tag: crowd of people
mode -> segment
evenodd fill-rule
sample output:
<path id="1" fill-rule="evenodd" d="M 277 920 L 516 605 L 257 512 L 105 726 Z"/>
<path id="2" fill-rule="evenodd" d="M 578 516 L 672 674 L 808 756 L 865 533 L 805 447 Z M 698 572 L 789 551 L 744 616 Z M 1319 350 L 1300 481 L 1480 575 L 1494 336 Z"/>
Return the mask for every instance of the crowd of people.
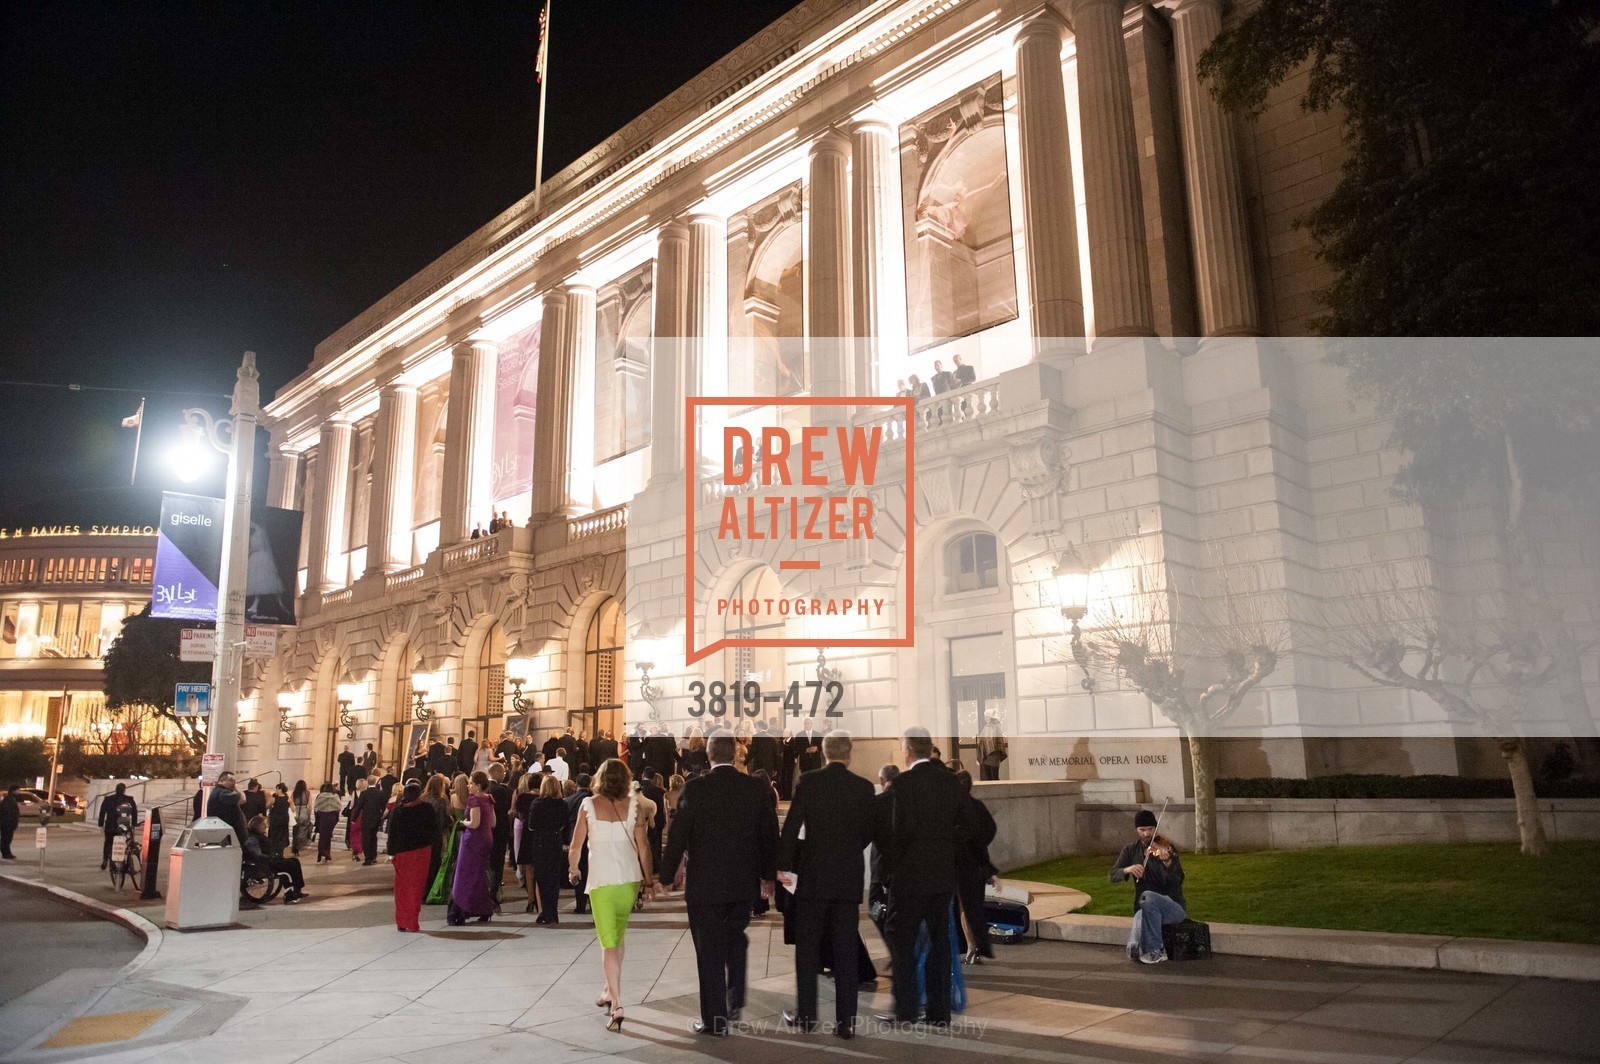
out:
<path id="1" fill-rule="evenodd" d="M 234 775 L 224 772 L 206 810 L 234 827 L 248 860 L 289 881 L 286 903 L 308 898 L 298 853 L 315 837 L 318 862 L 333 860 L 331 844 L 342 823 L 350 859 L 372 865 L 381 844 L 393 867 L 395 927 L 417 933 L 424 905 L 445 905 L 447 924 L 488 923 L 514 902 L 507 864 L 537 925 L 560 925 L 564 889 L 575 895 L 568 913 L 590 913 L 601 949 L 602 988 L 595 1002 L 614 1031 L 624 1023 L 623 957 L 629 916 L 660 895 L 682 894 L 696 951 L 701 1012 L 692 1029 L 707 1036 L 726 1036 L 744 1008 L 749 922 L 777 905 L 786 942 L 796 949 L 796 1006 L 782 1017 L 794 1031 L 818 1031 L 818 976 L 831 972 L 837 992 L 831 1030 L 842 1038 L 854 1037 L 859 989 L 879 976 L 858 930 L 863 896 L 891 954 L 894 1007 L 879 1022 L 946 1024 L 965 1006 L 962 967 L 993 956 L 984 910 L 986 886 L 996 874 L 987 852 L 997 827 L 960 761 L 945 761 L 925 730 L 913 727 L 901 740 L 901 764 L 884 765 L 873 782 L 851 771 L 852 738 L 841 730 L 823 734 L 810 722 L 789 736 L 760 725 L 682 737 L 640 727 L 624 739 L 552 733 L 542 744 L 507 735 L 483 751 L 470 731 L 462 742 L 431 740 L 404 771 L 378 767 L 374 750 L 340 754 L 340 782 L 325 781 L 314 798 L 303 783 L 269 792 L 253 779 L 241 795 Z M 1135 881 L 1136 915 L 1128 945 L 1130 957 L 1148 964 L 1163 960 L 1161 928 L 1183 919 L 1182 868 L 1175 850 L 1142 812 L 1136 840 L 1119 855 L 1110 879 Z M 780 830 L 779 800 L 791 802 Z"/>

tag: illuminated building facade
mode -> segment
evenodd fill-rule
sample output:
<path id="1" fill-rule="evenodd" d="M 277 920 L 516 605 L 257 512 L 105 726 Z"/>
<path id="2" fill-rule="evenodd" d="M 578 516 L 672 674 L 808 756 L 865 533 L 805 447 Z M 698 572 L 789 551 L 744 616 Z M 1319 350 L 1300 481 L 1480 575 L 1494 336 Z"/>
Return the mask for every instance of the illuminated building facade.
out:
<path id="1" fill-rule="evenodd" d="M 149 603 L 156 542 L 155 528 L 72 528 L 5 529 L 0 537 L 0 740 L 29 736 L 53 740 L 62 735 L 103 740 L 107 748 L 116 745 L 116 720 L 104 711 L 101 657 L 119 633 L 123 618 L 143 610 Z"/>
<path id="2" fill-rule="evenodd" d="M 291 651 L 247 675 L 241 764 L 321 781 L 344 745 L 398 761 L 420 708 L 441 734 L 498 734 L 514 694 L 526 702 L 531 730 L 615 728 L 638 715 L 644 662 L 668 719 L 681 721 L 695 679 L 761 677 L 769 687 L 836 668 L 847 686 L 851 729 L 878 738 L 861 763 L 889 760 L 892 737 L 914 707 L 963 758 L 991 708 L 1015 731 L 1007 777 L 1103 776 L 1181 795 L 1185 768 L 1171 729 L 1143 697 L 1105 680 L 1087 691 L 1075 673 L 1050 575 L 1069 548 L 1101 574 L 1091 593 L 1114 597 L 1131 569 L 1124 541 L 1142 540 L 1158 563 L 1206 575 L 1217 559 L 1247 560 L 1260 584 L 1302 604 L 1325 601 L 1338 574 L 1373 558 L 1493 564 L 1482 510 L 1467 507 L 1443 537 L 1389 489 L 1404 456 L 1387 446 L 1387 429 L 1314 352 L 1255 339 L 1305 335 L 1330 277 L 1294 220 L 1334 186 L 1342 156 L 1338 120 L 1301 109 L 1304 77 L 1291 77 L 1253 118 L 1226 114 L 1195 72 L 1196 59 L 1229 19 L 1218 0 L 1123 4 L 1120 0 L 812 0 L 795 9 L 544 184 L 542 204 L 523 199 L 318 346 L 311 366 L 268 404 L 272 444 L 269 504 L 304 510 L 301 624 Z M 831 656 L 745 647 L 693 668 L 682 661 L 684 475 L 685 396 L 879 396 L 933 385 L 917 412 L 915 647 Z M 1428 709 L 1401 692 L 1367 689 L 1305 652 L 1316 636 L 1299 629 L 1246 712 L 1263 738 L 1231 747 L 1223 774 L 1470 770 L 1454 742 L 1402 736 Z M 891 587 L 907 570 L 890 543 L 884 553 L 830 556 L 818 581 Z M 706 588 L 770 596 L 783 582 L 760 557 L 706 557 Z M 1393 724 L 1399 737 L 1343 742 L 1306 738 L 1295 725 L 1349 712 Z M 1560 530 L 1572 571 L 1555 585 L 1593 600 L 1595 524 Z M 766 618 L 722 634 L 758 636 Z M 504 513 L 513 527 L 476 536 Z"/>

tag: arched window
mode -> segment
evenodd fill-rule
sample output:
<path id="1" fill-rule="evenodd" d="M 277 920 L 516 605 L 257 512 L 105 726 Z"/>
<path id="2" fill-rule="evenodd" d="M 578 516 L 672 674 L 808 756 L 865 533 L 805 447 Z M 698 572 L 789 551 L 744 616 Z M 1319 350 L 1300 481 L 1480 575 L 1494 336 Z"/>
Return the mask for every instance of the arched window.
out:
<path id="1" fill-rule="evenodd" d="M 986 532 L 973 532 L 955 538 L 945 547 L 945 589 L 948 594 L 998 588 L 998 554 L 996 536 Z"/>
<path id="2" fill-rule="evenodd" d="M 908 324 L 915 350 L 985 329 L 1016 317 L 1017 303 L 1001 82 L 997 75 L 902 126 L 902 175 L 904 195 Z"/>
<path id="3" fill-rule="evenodd" d="M 595 374 L 595 460 L 600 463 L 645 446 L 650 440 L 650 368 L 652 316 L 649 264 L 604 290 L 597 311 Z"/>
<path id="4" fill-rule="evenodd" d="M 569 721 L 574 729 L 591 739 L 602 729 L 616 735 L 621 725 L 619 715 L 623 709 L 624 655 L 623 615 L 618 600 L 611 598 L 604 601 L 591 619 L 586 633 L 584 661 L 584 703 L 581 712 L 569 712 Z"/>

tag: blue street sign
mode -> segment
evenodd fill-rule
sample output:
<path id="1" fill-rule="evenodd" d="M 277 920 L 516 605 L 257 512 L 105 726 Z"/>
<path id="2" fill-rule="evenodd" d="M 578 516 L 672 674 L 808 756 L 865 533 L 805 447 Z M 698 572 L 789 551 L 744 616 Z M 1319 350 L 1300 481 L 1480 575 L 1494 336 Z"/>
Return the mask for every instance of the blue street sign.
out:
<path id="1" fill-rule="evenodd" d="M 211 699 L 211 684 L 202 682 L 185 683 L 181 682 L 176 684 L 174 713 L 178 716 L 208 716 Z"/>

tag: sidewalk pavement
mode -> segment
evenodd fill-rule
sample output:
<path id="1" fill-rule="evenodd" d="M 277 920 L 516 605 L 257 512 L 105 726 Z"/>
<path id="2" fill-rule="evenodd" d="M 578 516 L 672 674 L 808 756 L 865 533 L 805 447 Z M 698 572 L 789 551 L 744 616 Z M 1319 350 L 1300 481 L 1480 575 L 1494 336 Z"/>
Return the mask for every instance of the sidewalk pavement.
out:
<path id="1" fill-rule="evenodd" d="M 361 868 L 342 856 L 331 865 L 307 865 L 311 900 L 243 913 L 240 928 L 188 934 L 148 928 L 155 947 L 118 975 L 77 969 L 0 1009 L 0 1061 L 13 1062 L 317 1064 L 482 1062 L 503 1054 L 554 1064 L 610 1058 L 643 1062 L 756 1061 L 779 1064 L 822 1053 L 843 1061 L 927 1062 L 930 1049 L 957 1059 L 1120 1062 L 1211 1061 L 1470 1064 L 1600 1061 L 1600 1025 L 1589 1022 L 1595 1000 L 1592 985 L 1525 977 L 1375 969 L 1246 957 L 1153 966 L 1129 965 L 1120 948 L 1044 941 L 997 948 L 996 961 L 966 970 L 970 1005 L 949 1033 L 867 1027 L 855 1042 L 786 1033 L 778 1014 L 793 1001 L 793 956 L 774 913 L 750 925 L 749 997 L 739 1029 L 727 1040 L 694 1036 L 688 1022 L 698 1014 L 694 953 L 680 900 L 654 904 L 630 924 L 624 982 L 627 1019 L 622 1034 L 608 1033 L 593 1000 L 601 985 L 599 950 L 588 922 L 563 911 L 561 927 L 539 927 L 518 911 L 483 925 L 447 928 L 441 907 L 425 907 L 421 936 L 394 931 L 388 867 Z M 98 867 L 99 839 L 88 832 L 51 842 L 48 879 L 104 897 L 114 893 Z M 863 1020 L 889 1004 L 887 978 L 860 1000 Z M 863 923 L 863 936 L 881 969 L 885 952 L 875 930 Z M 37 869 L 19 860 L 2 871 L 20 879 Z M 823 980 L 821 1014 L 831 1017 L 830 982 Z M 40 1026 L 41 1011 L 53 1005 L 60 1015 Z M 160 921 L 159 905 L 133 910 Z M 37 1027 L 25 1031 L 14 1017 L 32 1018 Z M 102 987 L 80 1006 L 78 992 Z"/>

